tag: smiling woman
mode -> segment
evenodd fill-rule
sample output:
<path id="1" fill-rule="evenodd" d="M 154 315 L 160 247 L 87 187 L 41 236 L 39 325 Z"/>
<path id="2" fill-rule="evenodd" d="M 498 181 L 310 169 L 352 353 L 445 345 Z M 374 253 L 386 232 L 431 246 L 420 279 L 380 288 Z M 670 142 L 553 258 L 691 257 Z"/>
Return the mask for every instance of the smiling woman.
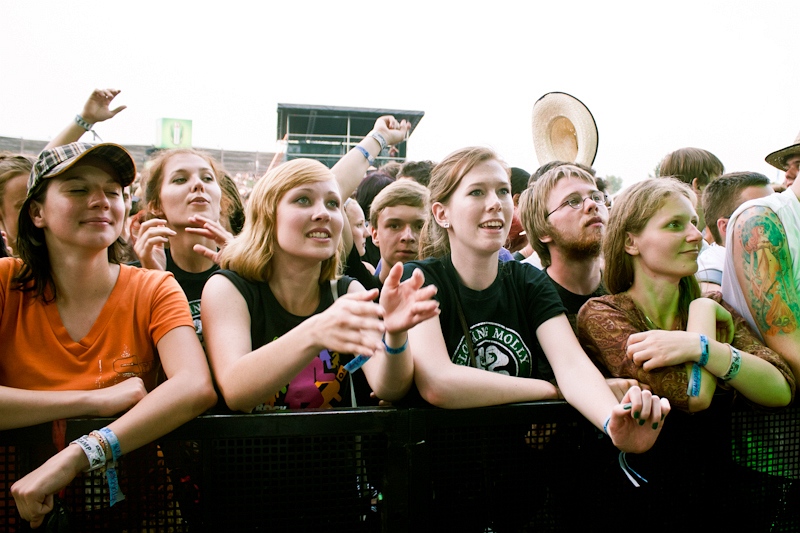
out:
<path id="1" fill-rule="evenodd" d="M 433 169 L 429 185 L 432 214 L 422 231 L 421 254 L 425 260 L 405 265 L 405 276 L 414 276 L 423 271 L 427 283 L 438 286 L 441 314 L 422 322 L 409 331 L 409 348 L 414 358 L 415 382 L 423 399 L 434 405 L 449 408 L 462 408 L 558 398 L 561 394 L 593 423 L 610 435 L 615 445 L 623 451 L 645 451 L 654 443 L 662 426 L 662 415 L 669 413 L 669 402 L 632 386 L 619 403 L 600 374 L 580 347 L 566 317 L 559 297 L 549 280 L 538 269 L 515 262 L 500 263 L 499 252 L 508 235 L 513 208 L 508 167 L 492 150 L 475 146 L 452 153 Z M 560 390 L 541 377 L 540 366 L 546 356 L 555 373 Z M 634 418 L 648 421 L 646 427 Z"/>
<path id="2" fill-rule="evenodd" d="M 53 496 L 81 472 L 105 468 L 112 470 L 118 457 L 153 441 L 209 408 L 216 400 L 203 350 L 194 334 L 185 296 L 170 274 L 119 265 L 124 204 L 121 190 L 132 182 L 136 171 L 130 155 L 119 145 L 74 143 L 43 151 L 33 169 L 19 219 L 18 259 L 0 259 L 0 368 L 0 430 L 78 416 L 110 416 L 128 410 L 107 427 L 80 438 L 14 484 L 11 489 L 22 517 L 36 527 L 53 507 Z M 66 445 L 54 437 L 54 443 L 41 442 L 39 447 L 50 454 Z M 158 385 L 158 369 L 162 367 L 168 379 Z M 117 486 L 109 480 L 111 495 Z"/>
<path id="3" fill-rule="evenodd" d="M 713 398 L 736 391 L 753 403 L 769 407 L 787 406 L 794 396 L 795 378 L 782 358 L 761 343 L 745 321 L 715 292 L 702 299 L 694 274 L 697 270 L 697 258 L 702 238 L 697 228 L 697 215 L 693 206 L 694 193 L 677 179 L 647 179 L 632 186 L 615 202 L 603 247 L 605 258 L 604 281 L 610 295 L 589 300 L 580 311 L 578 319 L 579 335 L 589 354 L 615 377 L 633 378 L 650 386 L 655 393 L 666 397 L 681 410 L 693 412 L 708 409 Z"/>

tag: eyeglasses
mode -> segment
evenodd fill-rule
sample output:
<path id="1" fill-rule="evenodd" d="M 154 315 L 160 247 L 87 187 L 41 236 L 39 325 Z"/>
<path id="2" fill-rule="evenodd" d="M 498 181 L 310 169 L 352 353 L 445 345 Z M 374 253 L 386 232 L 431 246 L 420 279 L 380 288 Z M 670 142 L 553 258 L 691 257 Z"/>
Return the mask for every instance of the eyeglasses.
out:
<path id="1" fill-rule="evenodd" d="M 588 197 L 571 196 L 556 208 L 547 214 L 545 218 L 547 218 L 555 212 L 567 205 L 571 208 L 577 210 L 582 208 L 586 199 L 590 199 L 598 205 L 602 205 L 605 206 L 606 199 L 606 195 L 599 191 L 593 191 Z"/>

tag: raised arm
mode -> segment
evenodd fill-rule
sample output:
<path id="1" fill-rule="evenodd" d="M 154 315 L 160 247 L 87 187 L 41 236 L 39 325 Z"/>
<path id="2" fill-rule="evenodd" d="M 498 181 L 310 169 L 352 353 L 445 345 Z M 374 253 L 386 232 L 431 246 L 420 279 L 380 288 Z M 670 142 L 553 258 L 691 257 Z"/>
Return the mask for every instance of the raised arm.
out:
<path id="1" fill-rule="evenodd" d="M 369 167 L 369 163 L 363 153 L 357 148 L 353 148 L 338 161 L 332 169 L 338 183 L 342 198 L 349 198 L 359 185 Z M 378 118 L 371 132 L 359 142 L 358 146 L 367 151 L 373 159 L 380 154 L 381 148 L 380 142 L 371 135 L 376 133 L 376 137 L 383 137 L 387 146 L 398 144 L 404 140 L 410 128 L 410 124 L 405 120 L 399 121 L 391 116 L 383 116 Z"/>
<path id="2" fill-rule="evenodd" d="M 110 119 L 126 108 L 126 106 L 120 106 L 114 109 L 110 109 L 110 105 L 112 101 L 120 92 L 120 90 L 114 89 L 95 89 L 87 100 L 79 116 L 85 124 L 90 124 L 90 125 Z M 88 130 L 82 125 L 78 123 L 77 117 L 74 117 L 63 130 L 46 145 L 45 149 L 49 149 L 78 141 Z"/>
<path id="3" fill-rule="evenodd" d="M 757 327 L 767 346 L 785 358 L 789 364 L 795 376 L 800 376 L 800 330 L 797 325 L 800 318 L 800 301 L 793 275 L 793 262 L 800 261 L 798 257 L 792 259 L 785 229 L 775 213 L 771 209 L 754 206 L 744 210 L 736 220 L 729 252 L 733 258 L 737 280 Z"/>
<path id="4" fill-rule="evenodd" d="M 234 285 L 224 276 L 217 275 L 210 278 L 204 287 L 201 310 L 206 347 L 214 376 L 228 406 L 233 410 L 248 411 L 270 399 L 305 368 L 324 349 L 371 356 L 380 350 L 380 335 L 383 331 L 379 306 L 371 301 L 377 296 L 377 291 L 359 291 L 341 297 L 325 312 L 312 316 L 285 334 L 263 346 L 254 349 L 251 342 L 250 315 L 246 302 Z"/>
<path id="5" fill-rule="evenodd" d="M 669 401 L 633 386 L 619 403 L 603 377 L 580 346 L 565 315 L 561 314 L 546 321 L 536 330 L 537 337 L 552 367 L 564 398 L 598 428 L 607 430 L 615 446 L 623 451 L 639 453 L 646 451 L 653 445 L 663 426 L 662 422 L 670 409 Z"/>

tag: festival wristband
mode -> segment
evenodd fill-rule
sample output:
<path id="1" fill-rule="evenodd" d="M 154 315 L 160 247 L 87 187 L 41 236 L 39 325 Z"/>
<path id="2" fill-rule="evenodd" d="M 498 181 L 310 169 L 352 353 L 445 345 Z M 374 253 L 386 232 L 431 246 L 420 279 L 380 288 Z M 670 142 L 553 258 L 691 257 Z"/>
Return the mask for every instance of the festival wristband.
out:
<path id="1" fill-rule="evenodd" d="M 83 472 L 90 472 L 103 467 L 107 461 L 105 451 L 97 438 L 90 436 L 84 435 L 73 441 L 69 444 L 75 444 L 79 446 L 85 454 L 89 462 L 89 467 Z"/>
<path id="2" fill-rule="evenodd" d="M 695 397 L 699 396 L 700 387 L 701 379 L 701 366 L 697 363 L 693 363 L 687 388 L 687 395 L 690 397 Z"/>
<path id="3" fill-rule="evenodd" d="M 382 339 L 387 354 L 393 355 L 397 355 L 404 352 L 408 346 L 408 336 L 404 343 L 401 347 L 397 348 L 392 348 L 386 344 L 385 335 Z"/>
<path id="4" fill-rule="evenodd" d="M 116 503 L 125 500 L 125 496 L 120 489 L 116 469 L 115 470 L 116 462 L 111 462 L 108 466 L 105 473 L 109 489 L 109 506 L 112 506 Z"/>
<path id="5" fill-rule="evenodd" d="M 98 430 L 98 431 L 101 436 L 106 439 L 111 449 L 113 457 L 113 461 L 117 461 L 121 458 L 122 454 L 120 445 L 117 437 L 113 431 L 109 427 L 105 427 Z"/>
<path id="6" fill-rule="evenodd" d="M 709 358 L 709 345 L 707 336 L 700 334 L 701 355 L 698 364 L 699 366 L 704 367 L 707 365 Z"/>
<path id="7" fill-rule="evenodd" d="M 347 372 L 351 374 L 359 369 L 367 362 L 369 358 L 361 354 L 358 354 L 350 361 L 343 367 Z"/>
<path id="8" fill-rule="evenodd" d="M 728 381 L 736 377 L 740 371 L 741 365 L 741 352 L 730 344 L 729 346 L 731 353 L 731 360 L 730 365 L 726 373 L 720 378 L 724 381 Z"/>
<path id="9" fill-rule="evenodd" d="M 381 152 L 386 148 L 387 144 L 387 142 L 383 136 L 379 133 L 373 131 L 369 135 L 369 137 L 371 137 L 377 141 L 379 143 Z"/>
<path id="10" fill-rule="evenodd" d="M 114 461 L 109 462 L 105 474 L 109 489 L 109 501 L 111 507 L 116 503 L 125 499 L 125 496 L 120 489 L 116 469 L 117 461 L 122 457 L 121 447 L 117 437 L 113 431 L 109 427 L 104 427 L 90 435 L 97 435 L 107 443 Z"/>
<path id="11" fill-rule="evenodd" d="M 84 118 L 79 115 L 75 115 L 75 122 L 82 128 L 87 131 L 91 131 L 94 125 L 93 123 L 89 123 L 83 119 Z"/>
<path id="12" fill-rule="evenodd" d="M 354 148 L 360 152 L 366 159 L 369 165 L 373 166 L 375 161 L 374 159 L 365 148 L 357 144 Z"/>

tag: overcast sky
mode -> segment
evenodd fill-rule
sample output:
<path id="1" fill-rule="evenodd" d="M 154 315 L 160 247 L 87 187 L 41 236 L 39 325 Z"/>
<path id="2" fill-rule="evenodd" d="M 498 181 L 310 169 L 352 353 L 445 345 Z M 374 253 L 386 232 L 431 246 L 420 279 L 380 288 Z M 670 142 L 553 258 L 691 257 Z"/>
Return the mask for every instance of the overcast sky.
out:
<path id="1" fill-rule="evenodd" d="M 763 161 L 766 154 L 793 143 L 800 129 L 800 69 L 794 60 L 800 40 L 799 1 L 672 1 L 668 2 L 466 1 L 343 2 L 171 1 L 71 2 L 0 0 L 0 135 L 47 140 L 74 116 L 94 87 L 122 88 L 118 101 L 129 108 L 113 120 L 96 128 L 104 140 L 132 144 L 153 144 L 157 119 L 164 117 L 192 119 L 194 146 L 240 150 L 275 150 L 277 103 L 286 103 L 421 110 L 426 113 L 409 143 L 408 158 L 438 160 L 455 149 L 474 144 L 493 146 L 510 164 L 533 172 L 538 165 L 533 148 L 530 120 L 534 101 L 549 91 L 564 91 L 581 99 L 593 113 L 599 129 L 598 175 L 614 174 L 631 183 L 647 176 L 666 153 L 686 145 L 708 149 L 722 159 L 727 171 L 756 170 L 778 181 L 778 172 Z"/>

